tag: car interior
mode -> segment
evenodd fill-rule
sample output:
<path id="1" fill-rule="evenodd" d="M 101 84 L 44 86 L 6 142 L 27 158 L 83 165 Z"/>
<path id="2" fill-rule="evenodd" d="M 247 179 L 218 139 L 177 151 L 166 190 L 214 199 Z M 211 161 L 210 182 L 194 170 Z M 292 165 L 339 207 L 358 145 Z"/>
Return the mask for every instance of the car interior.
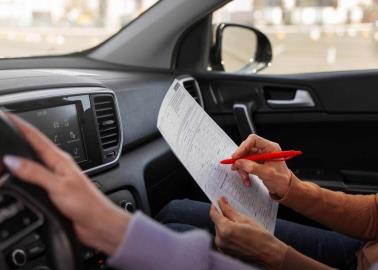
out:
<path id="1" fill-rule="evenodd" d="M 0 110 L 16 113 L 37 127 L 59 146 L 70 154 L 98 188 L 112 201 L 128 212 L 142 211 L 153 218 L 170 200 L 186 198 L 207 202 L 205 195 L 173 153 L 157 130 L 156 123 L 161 102 L 174 79 L 180 80 L 186 89 L 226 133 L 239 145 L 249 134 L 254 133 L 279 143 L 283 149 L 299 149 L 304 152 L 301 157 L 287 162 L 298 177 L 330 189 L 350 193 L 368 194 L 378 192 L 378 171 L 375 163 L 378 159 L 378 113 L 377 70 L 339 71 L 282 75 L 261 74 L 257 72 L 267 68 L 275 59 L 269 40 L 263 32 L 251 26 L 225 23 L 212 25 L 212 13 L 229 2 L 224 0 L 161 0 L 106 41 L 91 49 L 65 55 L 0 59 Z M 54 209 L 44 193 L 33 187 L 13 181 L 0 190 L 0 251 L 0 269 L 109 269 L 104 255 L 79 244 L 65 220 Z M 241 29 L 256 37 L 256 48 L 249 62 L 238 72 L 226 72 L 222 58 L 222 46 L 226 31 L 232 28 Z M 29 148 L 5 120 L 1 120 L 1 155 L 16 151 L 32 156 Z M 283 219 L 321 226 L 280 205 L 278 216 Z"/>

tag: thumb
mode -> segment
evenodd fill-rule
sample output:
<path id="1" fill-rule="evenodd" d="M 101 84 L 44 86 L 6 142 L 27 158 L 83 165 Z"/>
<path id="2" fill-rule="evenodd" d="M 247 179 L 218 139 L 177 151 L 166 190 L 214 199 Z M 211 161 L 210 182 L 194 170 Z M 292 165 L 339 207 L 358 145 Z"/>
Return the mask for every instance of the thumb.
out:
<path id="1" fill-rule="evenodd" d="M 7 155 L 3 159 L 5 166 L 10 170 L 12 174 L 24 181 L 38 186 L 48 191 L 57 183 L 51 180 L 57 177 L 51 172 L 38 163 L 34 161 L 14 156 Z"/>
<path id="2" fill-rule="evenodd" d="M 256 175 L 263 180 L 268 179 L 272 176 L 272 168 L 267 167 L 262 164 L 257 163 L 253 161 L 242 159 L 240 159 L 236 161 L 234 165 L 236 169 L 244 171 L 249 174 L 254 174 Z"/>
<path id="3" fill-rule="evenodd" d="M 228 200 L 224 197 L 222 197 L 219 201 L 218 203 L 223 215 L 227 218 L 233 221 L 237 221 L 240 215 L 228 202 Z"/>

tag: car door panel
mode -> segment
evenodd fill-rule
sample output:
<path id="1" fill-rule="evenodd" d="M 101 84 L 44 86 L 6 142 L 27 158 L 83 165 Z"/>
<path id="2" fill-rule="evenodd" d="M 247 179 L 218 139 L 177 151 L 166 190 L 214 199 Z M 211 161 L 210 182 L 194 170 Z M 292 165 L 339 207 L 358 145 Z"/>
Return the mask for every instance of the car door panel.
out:
<path id="1" fill-rule="evenodd" d="M 258 134 L 271 140 L 280 143 L 283 149 L 298 149 L 304 152 L 302 156 L 289 162 L 290 167 L 303 179 L 316 182 L 325 187 L 352 192 L 378 192 L 378 167 L 375 163 L 378 159 L 378 92 L 376 88 L 378 81 L 378 71 L 339 72 L 295 75 L 268 75 L 237 75 L 217 73 L 204 73 L 196 75 L 200 83 L 204 98 L 206 110 L 238 144 L 242 139 L 238 127 L 245 125 L 239 117 L 235 117 L 234 104 L 254 104 L 248 113 Z M 313 102 L 312 106 L 306 106 L 293 102 L 298 91 L 305 91 Z M 276 106 L 269 104 L 268 100 L 282 101 L 285 106 Z"/>

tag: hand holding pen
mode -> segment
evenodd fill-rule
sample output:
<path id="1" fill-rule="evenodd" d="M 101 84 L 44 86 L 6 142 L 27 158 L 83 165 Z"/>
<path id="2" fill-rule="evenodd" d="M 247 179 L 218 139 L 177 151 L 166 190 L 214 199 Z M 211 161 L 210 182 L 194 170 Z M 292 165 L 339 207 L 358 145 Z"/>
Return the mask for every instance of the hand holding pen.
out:
<path id="1" fill-rule="evenodd" d="M 258 136 L 259 135 L 252 134 L 243 142 L 232 156 L 232 159 L 223 161 L 223 164 L 232 164 L 232 169 L 237 171 L 241 177 L 242 180 L 247 187 L 251 185 L 249 174 L 257 175 L 263 182 L 271 194 L 280 198 L 285 195 L 289 187 L 292 173 L 283 161 L 292 158 L 301 154 L 301 151 L 282 151 L 280 145 L 270 141 Z M 264 161 L 270 161 L 268 162 L 261 163 Z"/>

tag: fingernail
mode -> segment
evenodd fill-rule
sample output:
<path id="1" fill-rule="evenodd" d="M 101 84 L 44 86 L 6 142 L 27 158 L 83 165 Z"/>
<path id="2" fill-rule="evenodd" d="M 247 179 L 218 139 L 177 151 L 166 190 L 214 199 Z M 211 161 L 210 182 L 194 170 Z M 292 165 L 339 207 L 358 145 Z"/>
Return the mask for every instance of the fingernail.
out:
<path id="1" fill-rule="evenodd" d="M 11 170 L 13 171 L 17 171 L 21 166 L 21 161 L 18 157 L 10 155 L 5 155 L 3 159 L 4 164 Z"/>

